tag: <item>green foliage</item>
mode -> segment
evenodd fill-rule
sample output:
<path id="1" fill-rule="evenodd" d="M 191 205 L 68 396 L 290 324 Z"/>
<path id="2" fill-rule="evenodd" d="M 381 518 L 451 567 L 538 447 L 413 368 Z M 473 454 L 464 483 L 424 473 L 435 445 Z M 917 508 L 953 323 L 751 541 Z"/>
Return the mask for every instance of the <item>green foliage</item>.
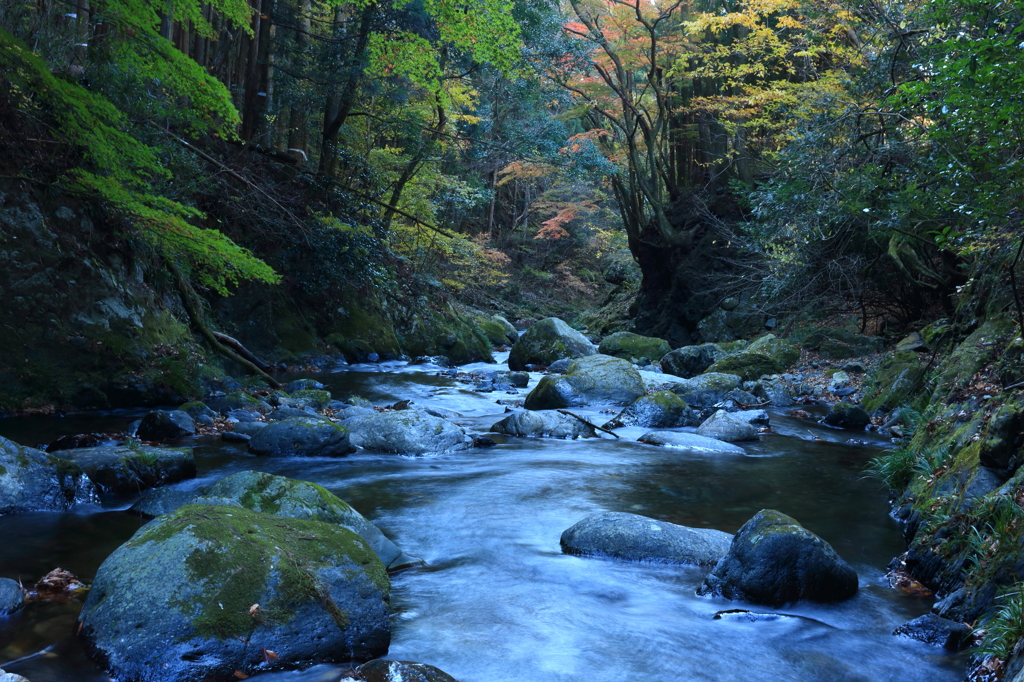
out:
<path id="1" fill-rule="evenodd" d="M 1018 583 L 1012 590 L 1003 593 L 1000 597 L 1001 604 L 990 618 L 983 623 L 981 629 L 985 635 L 980 645 L 972 649 L 975 653 L 988 655 L 1004 659 L 1008 658 L 1016 643 L 1024 637 L 1024 586 Z"/>
<path id="2" fill-rule="evenodd" d="M 866 469 L 868 474 L 881 480 L 889 490 L 899 492 L 903 491 L 912 479 L 914 474 L 915 460 L 914 452 L 909 447 L 901 447 L 886 451 L 871 460 Z"/>

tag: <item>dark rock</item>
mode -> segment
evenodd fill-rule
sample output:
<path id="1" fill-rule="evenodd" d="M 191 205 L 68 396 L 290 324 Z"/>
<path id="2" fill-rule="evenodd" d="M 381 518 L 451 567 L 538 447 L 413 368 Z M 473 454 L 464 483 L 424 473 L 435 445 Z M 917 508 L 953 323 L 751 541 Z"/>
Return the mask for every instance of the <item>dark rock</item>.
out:
<path id="1" fill-rule="evenodd" d="M 842 370 L 850 373 L 861 374 L 867 373 L 868 369 L 866 365 L 859 361 L 853 361 L 847 363 L 842 366 Z"/>
<path id="2" fill-rule="evenodd" d="M 487 448 L 496 446 L 497 444 L 494 440 L 488 437 L 484 436 L 478 436 L 473 439 L 473 448 Z"/>
<path id="3" fill-rule="evenodd" d="M 800 356 L 800 348 L 794 343 L 769 333 L 754 340 L 745 348 L 745 352 L 756 352 L 767 356 L 783 367 L 783 371 L 796 363 Z"/>
<path id="4" fill-rule="evenodd" d="M 279 407 L 272 412 L 266 415 L 267 421 L 280 421 L 285 419 L 296 418 L 328 420 L 325 416 L 319 414 L 311 407 L 300 408 L 294 407 Z"/>
<path id="5" fill-rule="evenodd" d="M 774 606 L 804 600 L 825 603 L 845 600 L 855 595 L 858 588 L 857 574 L 824 540 L 802 527 L 792 518 L 773 510 L 762 510 L 738 530 L 728 553 L 705 579 L 698 591 L 699 595 L 710 595 Z"/>
<path id="6" fill-rule="evenodd" d="M 557 360 L 564 358 L 578 358 L 593 355 L 596 351 L 594 345 L 584 336 L 561 320 L 556 318 L 548 318 L 530 326 L 513 346 L 508 361 L 509 368 L 514 371 L 525 370 L 527 364 L 541 364 L 549 366 Z"/>
<path id="7" fill-rule="evenodd" d="M 395 570 L 424 562 L 403 552 L 374 525 L 348 504 L 318 484 L 252 471 L 243 471 L 223 478 L 194 500 L 194 504 L 229 505 L 286 518 L 311 520 L 340 525 L 360 536 L 378 556 L 388 570 Z"/>
<path id="8" fill-rule="evenodd" d="M 831 406 L 823 419 L 824 423 L 833 426 L 849 429 L 862 429 L 870 423 L 871 419 L 867 412 L 861 407 L 845 402 L 840 402 Z"/>
<path id="9" fill-rule="evenodd" d="M 289 394 L 304 390 L 320 390 L 326 388 L 323 384 L 316 380 L 305 378 L 307 379 L 299 379 L 291 381 L 284 387 L 284 391 Z"/>
<path id="10" fill-rule="evenodd" d="M 268 426 L 269 422 L 260 422 L 243 422 L 232 425 L 232 432 L 241 435 L 246 435 L 251 436 Z"/>
<path id="11" fill-rule="evenodd" d="M 38 450 L 20 445 L 0 436 L 0 514 L 31 511 L 66 511 L 75 505 L 94 501 L 96 493 L 94 485 L 79 466 L 57 455 L 51 455 Z"/>
<path id="12" fill-rule="evenodd" d="M 696 414 L 679 396 L 669 391 L 660 391 L 641 397 L 628 406 L 613 419 L 605 428 L 617 428 L 621 426 L 639 426 L 649 428 L 670 428 L 686 426 L 695 426 L 699 424 L 699 420 Z"/>
<path id="13" fill-rule="evenodd" d="M 562 533 L 560 541 L 563 552 L 570 554 L 605 556 L 634 561 L 646 561 L 698 565 L 715 564 L 728 551 L 732 536 L 721 531 L 686 527 L 634 514 L 615 512 L 606 512 L 590 516 L 578 522 Z"/>
<path id="14" fill-rule="evenodd" d="M 213 410 L 205 404 L 201 402 L 190 402 L 179 406 L 179 410 L 189 415 L 193 420 L 197 424 L 208 426 L 213 424 L 215 419 L 218 417 L 218 413 Z"/>
<path id="15" fill-rule="evenodd" d="M 868 376 L 863 386 L 865 398 L 860 402 L 867 411 L 872 412 L 880 409 L 886 411 L 893 409 L 906 402 L 921 386 L 926 369 L 926 363 L 922 361 L 916 353 L 910 351 L 886 354 L 878 365 Z"/>
<path id="16" fill-rule="evenodd" d="M 335 457 L 347 455 L 357 449 L 351 444 L 349 430 L 344 426 L 320 419 L 306 418 L 290 418 L 271 423 L 254 434 L 249 443 L 249 450 L 255 454 L 275 456 L 322 456 Z"/>
<path id="17" fill-rule="evenodd" d="M 85 434 L 78 434 L 61 436 L 47 445 L 44 450 L 49 453 L 70 449 L 90 447 L 113 446 L 123 443 L 125 439 L 119 434 L 97 433 L 87 433 Z"/>
<path id="18" fill-rule="evenodd" d="M 907 637 L 928 644 L 939 646 L 956 651 L 960 650 L 967 641 L 972 631 L 968 625 L 944 618 L 929 612 L 896 628 L 893 635 Z"/>
<path id="19" fill-rule="evenodd" d="M 0 578 L 0 616 L 7 615 L 19 610 L 24 606 L 24 594 L 19 584 L 15 581 L 8 578 Z"/>
<path id="20" fill-rule="evenodd" d="M 189 491 L 166 487 L 154 489 L 148 492 L 130 507 L 128 511 L 147 518 L 151 518 L 172 512 L 184 505 L 193 503 L 197 496 L 196 491 Z"/>
<path id="21" fill-rule="evenodd" d="M 417 356 L 412 359 L 409 364 L 415 365 L 430 364 L 440 367 L 447 368 L 451 367 L 451 360 L 445 356 Z"/>
<path id="22" fill-rule="evenodd" d="M 602 261 L 602 276 L 606 282 L 615 285 L 619 285 L 629 282 L 640 281 L 642 274 L 639 266 L 629 249 L 620 249 L 605 255 Z"/>
<path id="23" fill-rule="evenodd" d="M 221 433 L 221 439 L 228 442 L 241 442 L 248 443 L 251 439 L 251 435 L 232 431 L 225 431 Z"/>
<path id="24" fill-rule="evenodd" d="M 511 385 L 516 388 L 526 388 L 529 383 L 530 378 L 528 373 L 524 372 L 508 372 L 508 380 Z"/>
<path id="25" fill-rule="evenodd" d="M 552 409 L 599 404 L 609 404 L 628 405 L 645 394 L 646 390 L 641 376 L 631 364 L 624 360 L 604 355 L 593 355 L 573 362 L 564 376 L 544 376 L 527 396 L 524 404 L 527 409 L 535 410 Z"/>
<path id="26" fill-rule="evenodd" d="M 920 332 L 913 332 L 896 344 L 895 349 L 898 352 L 912 351 L 919 352 L 926 352 L 930 350 L 928 345 Z"/>
<path id="27" fill-rule="evenodd" d="M 236 670 L 246 674 L 330 662 L 367 660 L 386 654 L 390 639 L 389 601 L 390 585 L 383 565 L 363 539 L 344 527 L 324 522 L 286 518 L 235 507 L 187 505 L 146 525 L 101 564 L 79 618 L 80 632 L 88 651 L 114 678 L 146 682 L 232 678 Z M 266 662 L 265 650 L 273 651 L 277 658 Z"/>
<path id="28" fill-rule="evenodd" d="M 641 436 L 637 441 L 649 444 L 679 449 L 696 454 L 747 454 L 741 447 L 722 441 L 690 433 L 671 431 L 651 431 Z"/>
<path id="29" fill-rule="evenodd" d="M 326 390 L 304 389 L 295 392 L 291 394 L 291 398 L 297 402 L 299 407 L 308 407 L 314 410 L 323 410 L 331 401 L 333 396 Z"/>
<path id="30" fill-rule="evenodd" d="M 161 410 L 155 410 L 144 416 L 137 430 L 138 439 L 149 441 L 162 441 L 171 440 L 195 434 L 196 430 L 195 422 L 189 414 L 180 410 L 167 411 Z"/>
<path id="31" fill-rule="evenodd" d="M 409 409 L 397 411 L 375 413 L 346 423 L 352 431 L 352 443 L 370 450 L 401 454 L 430 455 L 443 454 L 466 449 L 472 446 L 472 439 L 462 428 L 447 420 L 433 416 L 421 410 Z"/>
<path id="32" fill-rule="evenodd" d="M 722 409 L 718 410 L 698 427 L 696 433 L 701 436 L 727 442 L 732 442 L 758 439 L 758 432 L 756 427 L 743 417 L 736 417 L 737 413 L 729 413 Z"/>
<path id="33" fill-rule="evenodd" d="M 557 438 L 587 438 L 596 436 L 594 429 L 573 417 L 554 410 L 544 410 L 540 411 L 524 411 L 514 413 L 494 424 L 491 428 L 493 432 L 522 437 L 534 436 Z"/>
<path id="34" fill-rule="evenodd" d="M 741 383 L 740 377 L 730 374 L 707 373 L 679 382 L 670 389 L 682 398 L 688 405 L 696 407 L 706 407 L 714 405 L 728 399 L 749 396 L 748 403 L 758 403 L 757 398 L 738 389 Z"/>
<path id="35" fill-rule="evenodd" d="M 554 374 L 565 374 L 573 360 L 569 358 L 562 358 L 552 363 L 547 369 L 548 372 Z"/>
<path id="36" fill-rule="evenodd" d="M 227 419 L 242 423 L 249 423 L 258 421 L 258 417 L 259 413 L 251 411 L 239 409 L 229 411 L 224 415 Z M 275 410 L 272 414 L 273 414 L 279 410 Z"/>
<path id="37" fill-rule="evenodd" d="M 378 659 L 368 662 L 359 667 L 356 672 L 358 680 L 365 682 L 458 682 L 453 677 L 433 666 L 420 663 L 382 659 Z"/>
<path id="38" fill-rule="evenodd" d="M 842 388 L 837 388 L 831 391 L 835 396 L 840 397 L 845 397 L 854 394 L 858 390 L 854 387 L 844 387 Z"/>
<path id="39" fill-rule="evenodd" d="M 708 368 L 708 373 L 720 373 L 737 375 L 744 381 L 748 380 L 757 381 L 761 376 L 777 374 L 785 370 L 787 366 L 771 356 L 762 353 L 751 351 L 741 351 L 718 360 Z"/>
<path id="40" fill-rule="evenodd" d="M 660 365 L 663 372 L 684 378 L 691 378 L 703 373 L 715 362 L 725 357 L 728 353 L 715 344 L 707 343 L 701 345 L 687 346 L 670 351 L 660 359 Z"/>
<path id="41" fill-rule="evenodd" d="M 269 403 L 241 391 L 234 391 L 221 398 L 208 401 L 209 406 L 222 414 L 226 414 L 232 410 L 239 409 L 258 412 L 265 415 L 274 409 Z"/>
<path id="42" fill-rule="evenodd" d="M 629 332 L 618 332 L 610 335 L 601 341 L 598 348 L 598 353 L 623 359 L 635 364 L 650 364 L 658 361 L 672 350 L 669 344 L 662 339 L 643 336 Z"/>
<path id="43" fill-rule="evenodd" d="M 61 451 L 59 456 L 81 468 L 100 491 L 123 495 L 169 484 L 195 477 L 197 472 L 193 451 L 188 448 L 174 448 L 152 447 L 134 444 L 111 447 L 86 448 Z"/>
<path id="44" fill-rule="evenodd" d="M 1024 402 L 1008 402 L 1000 407 L 992 414 L 982 438 L 978 457 L 981 464 L 1011 475 L 1019 468 L 1024 459 L 1021 447 L 1024 443 Z"/>

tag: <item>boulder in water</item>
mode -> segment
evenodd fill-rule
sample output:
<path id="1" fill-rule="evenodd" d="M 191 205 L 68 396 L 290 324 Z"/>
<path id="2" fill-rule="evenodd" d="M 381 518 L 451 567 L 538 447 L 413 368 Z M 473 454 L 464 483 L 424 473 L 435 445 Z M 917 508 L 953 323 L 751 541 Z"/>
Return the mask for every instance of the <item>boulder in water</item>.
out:
<path id="1" fill-rule="evenodd" d="M 894 629 L 893 635 L 910 638 L 931 645 L 940 646 L 953 651 L 958 651 L 967 643 L 972 632 L 972 628 L 966 624 L 945 618 L 929 612 Z"/>
<path id="2" fill-rule="evenodd" d="M 595 430 L 575 417 L 552 410 L 541 410 L 539 411 L 523 411 L 512 414 L 493 425 L 490 429 L 497 433 L 523 437 L 534 436 L 569 439 L 596 437 Z"/>
<path id="3" fill-rule="evenodd" d="M 197 496 L 198 492 L 164 487 L 154 489 L 148 492 L 131 506 L 128 511 L 146 518 L 153 518 L 164 514 L 171 513 L 184 505 L 193 503 Z"/>
<path id="4" fill-rule="evenodd" d="M 356 450 L 351 443 L 349 430 L 344 426 L 320 419 L 298 417 L 273 422 L 253 433 L 248 445 L 249 450 L 255 454 L 274 456 L 320 456 L 335 457 L 344 456 Z"/>
<path id="5" fill-rule="evenodd" d="M 698 594 L 718 596 L 772 606 L 806 600 L 823 603 L 841 601 L 853 597 L 859 588 L 857 574 L 824 540 L 801 526 L 793 518 L 773 510 L 762 510 L 743 526 L 735 535 L 727 555 L 721 559 L 699 588 Z"/>
<path id="6" fill-rule="evenodd" d="M 729 413 L 722 409 L 718 410 L 698 427 L 696 432 L 698 435 L 727 442 L 758 440 L 758 432 L 756 427 L 745 418 L 736 416 L 742 413 Z"/>
<path id="7" fill-rule="evenodd" d="M 15 443 L 0 436 L 0 515 L 11 513 L 33 511 L 66 511 L 75 505 L 95 501 L 96 489 L 81 467 L 66 459 Z"/>
<path id="8" fill-rule="evenodd" d="M 526 370 L 528 365 L 538 364 L 547 366 L 562 358 L 579 358 L 595 354 L 596 348 L 585 336 L 558 318 L 548 318 L 532 325 L 522 334 L 513 346 L 508 361 L 509 368 L 514 371 Z"/>
<path id="9" fill-rule="evenodd" d="M 644 383 L 636 369 L 627 361 L 604 355 L 594 355 L 572 362 L 564 376 L 545 376 L 527 396 L 524 404 L 527 409 L 534 410 L 554 409 L 597 404 L 609 404 L 628 405 L 645 394 Z"/>
<path id="10" fill-rule="evenodd" d="M 137 430 L 137 435 L 141 440 L 152 441 L 162 441 L 175 439 L 196 434 L 196 428 L 194 420 L 187 412 L 180 410 L 154 410 L 144 416 Z"/>
<path id="11" fill-rule="evenodd" d="M 634 514 L 615 512 L 605 512 L 586 517 L 562 533 L 560 541 L 563 552 L 570 554 L 605 556 L 634 561 L 646 561 L 698 565 L 714 564 L 724 556 L 729 548 L 732 536 L 721 531 L 686 527 Z"/>
<path id="12" fill-rule="evenodd" d="M 462 428 L 447 420 L 429 414 L 423 410 L 409 409 L 378 413 L 346 422 L 352 430 L 352 442 L 365 449 L 400 454 L 429 455 L 443 454 L 466 449 L 472 447 L 472 439 Z"/>
<path id="13" fill-rule="evenodd" d="M 128 494 L 193 478 L 197 472 L 193 451 L 188 448 L 151 447 L 133 444 L 110 447 L 81 448 L 60 451 L 58 456 L 79 466 L 100 491 L 118 494 Z"/>
<path id="14" fill-rule="evenodd" d="M 660 366 L 665 373 L 684 378 L 691 378 L 706 372 L 711 365 L 718 360 L 726 356 L 727 352 L 712 342 L 700 345 L 687 346 L 673 350 L 665 354 L 660 360 Z"/>
<path id="15" fill-rule="evenodd" d="M 454 678 L 437 668 L 428 664 L 382 659 L 376 659 L 360 666 L 357 670 L 357 679 L 363 682 L 458 682 Z M 344 678 L 338 682 L 350 682 Z"/>
<path id="16" fill-rule="evenodd" d="M 638 438 L 639 442 L 684 450 L 697 454 L 716 454 L 720 453 L 733 454 L 746 454 L 743 448 L 723 441 L 691 433 L 674 431 L 651 431 Z"/>
<path id="17" fill-rule="evenodd" d="M 658 362 L 671 348 L 667 341 L 659 338 L 644 336 L 629 332 L 616 332 L 602 339 L 598 348 L 598 353 L 623 359 L 634 364 L 645 365 Z"/>
<path id="18" fill-rule="evenodd" d="M 621 426 L 638 426 L 650 428 L 670 428 L 686 426 L 696 426 L 699 422 L 698 415 L 677 395 L 669 391 L 659 391 L 641 397 L 627 407 L 604 427 L 609 428 L 617 428 Z"/>
<path id="19" fill-rule="evenodd" d="M 24 606 L 24 594 L 19 584 L 14 580 L 7 578 L 0 578 L 0 616 L 7 615 L 19 610 Z"/>
<path id="20" fill-rule="evenodd" d="M 870 422 L 870 417 L 864 409 L 856 405 L 846 402 L 840 402 L 831 406 L 823 419 L 824 423 L 842 428 L 851 429 L 864 429 Z"/>
<path id="21" fill-rule="evenodd" d="M 510 346 L 518 342 L 519 334 L 515 327 L 503 316 L 496 314 L 491 316 L 490 320 L 500 326 L 505 336 L 505 340 Z"/>
<path id="22" fill-rule="evenodd" d="M 329 662 L 364 661 L 386 654 L 390 639 L 389 599 L 390 585 L 384 566 L 362 538 L 342 526 L 318 521 L 283 518 L 236 507 L 188 505 L 145 526 L 102 562 L 79 617 L 80 633 L 90 654 L 114 677 L 138 682 L 193 681 L 230 678 L 237 670 L 244 674 Z"/>
<path id="23" fill-rule="evenodd" d="M 683 379 L 674 383 L 671 390 L 678 395 L 692 407 L 709 407 L 728 399 L 731 399 L 741 404 L 758 403 L 756 398 L 740 389 L 741 383 L 740 377 L 733 374 L 726 374 L 709 372 L 689 379 Z"/>

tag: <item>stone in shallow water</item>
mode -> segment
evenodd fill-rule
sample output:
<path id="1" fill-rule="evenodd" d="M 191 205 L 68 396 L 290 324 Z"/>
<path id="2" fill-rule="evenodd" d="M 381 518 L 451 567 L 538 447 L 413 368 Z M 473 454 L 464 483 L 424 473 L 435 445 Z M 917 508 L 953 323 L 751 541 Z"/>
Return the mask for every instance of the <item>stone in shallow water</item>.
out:
<path id="1" fill-rule="evenodd" d="M 0 616 L 9 614 L 21 609 L 24 604 L 24 596 L 19 584 L 15 581 L 8 578 L 0 578 Z"/>
<path id="2" fill-rule="evenodd" d="M 605 512 L 584 518 L 562 533 L 560 541 L 563 552 L 570 554 L 605 556 L 634 561 L 646 561 L 698 565 L 713 565 L 727 552 L 732 538 L 730 534 L 711 529 L 690 528 L 634 514 L 615 512 Z"/>
<path id="3" fill-rule="evenodd" d="M 685 450 L 693 453 L 702 454 L 726 453 L 731 454 L 746 454 L 743 448 L 726 442 L 691 433 L 671 431 L 651 431 L 641 436 L 637 441 L 649 444 L 658 445 Z"/>
<path id="4" fill-rule="evenodd" d="M 943 647 L 952 650 L 959 650 L 967 640 L 972 631 L 968 625 L 942 617 L 932 613 L 928 613 L 910 621 L 896 628 L 892 634 L 902 636 L 929 644 Z"/>

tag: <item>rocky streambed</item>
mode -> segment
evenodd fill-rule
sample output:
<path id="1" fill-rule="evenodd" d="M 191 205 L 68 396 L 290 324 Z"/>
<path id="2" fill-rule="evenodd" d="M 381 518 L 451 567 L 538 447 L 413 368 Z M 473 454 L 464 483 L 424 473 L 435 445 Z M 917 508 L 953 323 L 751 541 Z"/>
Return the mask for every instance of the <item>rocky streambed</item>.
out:
<path id="1" fill-rule="evenodd" d="M 455 372 L 433 364 L 354 365 L 308 378 L 318 382 L 248 403 L 242 396 L 225 396 L 189 410 L 197 435 L 182 433 L 158 448 L 121 453 L 130 483 L 96 474 L 96 452 L 67 456 L 84 474 L 62 470 L 79 487 L 61 511 L 11 513 L 0 518 L 0 575 L 29 584 L 58 565 L 93 587 L 68 599 L 34 602 L 0 619 L 0 667 L 36 682 L 106 680 L 105 666 L 126 679 L 201 679 L 206 673 L 266 680 L 418 679 L 493 682 L 533 680 L 956 680 L 965 662 L 944 648 L 891 633 L 930 609 L 930 598 L 895 592 L 885 576 L 887 563 L 904 549 L 884 493 L 862 470 L 886 439 L 817 423 L 827 409 L 810 405 L 793 417 L 778 384 L 713 371 L 695 379 L 637 371 L 631 363 L 595 353 L 592 360 L 545 374 L 543 358 L 520 358 L 513 376 L 505 364 L 464 366 Z M 49 443 L 64 435 L 169 426 L 166 418 L 132 426 L 144 413 L 111 414 L 4 420 L 0 434 L 24 446 Z M 293 585 L 251 603 L 233 591 L 232 581 L 257 574 L 273 585 Z M 161 478 L 161 450 L 188 448 L 194 472 Z M 209 630 L 176 626 L 161 610 L 176 600 L 175 610 L 203 623 Z M 377 662 L 355 670 L 341 662 L 384 656 L 444 670 Z M 243 558 L 233 556 L 248 534 L 263 538 Z M 199 579 L 195 547 L 201 548 L 211 574 Z M 804 557 L 794 562 L 756 556 L 774 542 L 776 557 Z M 297 614 L 283 630 L 274 626 L 288 610 Z M 305 671 L 273 672 L 284 661 Z M 167 592 L 177 579 L 192 590 Z M 149 525 L 146 516 L 176 509 Z M 93 466 L 92 490 L 82 477 Z M 731 539 L 740 530 L 745 550 Z"/>

